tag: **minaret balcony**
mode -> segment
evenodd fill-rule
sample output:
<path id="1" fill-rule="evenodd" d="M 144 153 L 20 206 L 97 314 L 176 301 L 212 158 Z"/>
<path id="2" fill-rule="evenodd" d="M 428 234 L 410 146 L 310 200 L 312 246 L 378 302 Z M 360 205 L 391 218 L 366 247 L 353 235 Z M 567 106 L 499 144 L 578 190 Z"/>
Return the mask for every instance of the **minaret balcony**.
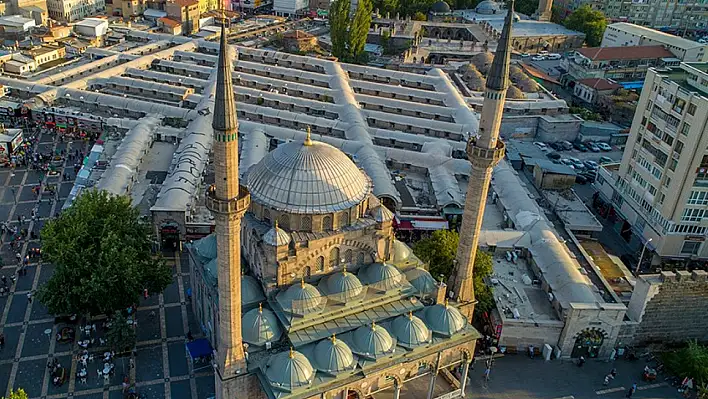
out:
<path id="1" fill-rule="evenodd" d="M 208 209 L 214 213 L 230 214 L 237 213 L 243 213 L 250 207 L 250 195 L 246 187 L 241 185 L 239 187 L 239 193 L 238 197 L 229 199 L 217 198 L 216 195 L 216 190 L 214 184 L 207 189 L 205 200 L 205 204 Z"/>
<path id="2" fill-rule="evenodd" d="M 491 149 L 477 146 L 476 141 L 472 140 L 467 144 L 467 151 L 468 157 L 473 166 L 485 168 L 494 166 L 505 156 L 505 144 L 500 140 L 496 140 L 496 147 Z"/>

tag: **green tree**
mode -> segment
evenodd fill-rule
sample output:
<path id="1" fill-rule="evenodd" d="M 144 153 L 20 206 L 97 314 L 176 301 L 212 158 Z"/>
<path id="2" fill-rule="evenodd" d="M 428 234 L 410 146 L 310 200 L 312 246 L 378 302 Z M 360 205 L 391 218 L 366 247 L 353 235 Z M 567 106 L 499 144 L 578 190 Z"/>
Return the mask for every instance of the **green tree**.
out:
<path id="1" fill-rule="evenodd" d="M 44 260 L 56 266 L 54 274 L 39 290 L 38 299 L 54 314 L 108 314 L 125 308 L 136 302 L 144 288 L 154 293 L 161 292 L 172 280 L 172 270 L 161 257 L 152 256 L 152 230 L 149 224 L 140 220 L 137 208 L 132 207 L 130 197 L 112 196 L 103 191 L 89 189 L 79 197 L 72 207 L 62 212 L 58 218 L 51 221 L 41 230 Z"/>
<path id="2" fill-rule="evenodd" d="M 358 5 L 349 29 L 348 45 L 349 51 L 349 61 L 357 63 L 366 63 L 365 47 L 372 19 L 373 4 L 372 0 L 359 0 Z"/>
<path id="3" fill-rule="evenodd" d="M 431 275 L 436 279 L 440 279 L 442 275 L 443 281 L 447 281 L 453 269 L 453 264 L 459 242 L 459 235 L 456 231 L 442 230 L 438 230 L 433 232 L 430 236 L 417 242 L 413 248 L 415 255 L 428 264 Z M 479 303 L 475 306 L 475 314 L 491 310 L 495 306 L 491 289 L 484 283 L 484 278 L 492 274 L 493 270 L 492 256 L 483 251 L 477 251 L 474 266 L 474 281 L 475 297 Z"/>
<path id="4" fill-rule="evenodd" d="M 136 342 L 136 336 L 134 328 L 128 324 L 125 316 L 120 312 L 116 312 L 112 320 L 111 326 L 106 334 L 107 341 L 110 348 L 117 353 L 125 352 L 133 349 Z"/>
<path id="5" fill-rule="evenodd" d="M 565 19 L 565 13 L 564 9 L 558 6 L 552 6 L 551 22 L 558 24 L 563 24 L 563 20 Z"/>
<path id="6" fill-rule="evenodd" d="M 427 17 L 425 13 L 418 11 L 414 13 L 411 19 L 415 21 L 426 21 L 427 19 Z"/>
<path id="7" fill-rule="evenodd" d="M 672 374 L 681 378 L 686 377 L 694 378 L 697 387 L 702 387 L 708 384 L 708 346 L 702 345 L 695 341 L 689 341 L 687 346 L 677 351 L 665 353 L 663 359 L 666 367 Z"/>
<path id="8" fill-rule="evenodd" d="M 377 0 L 374 2 L 375 8 L 378 8 L 380 14 L 385 17 L 388 14 L 390 17 L 394 17 L 396 13 L 400 11 L 400 5 L 399 0 Z"/>
<path id="9" fill-rule="evenodd" d="M 22 388 L 18 388 L 17 390 L 12 390 L 10 391 L 10 395 L 6 398 L 3 395 L 3 399 L 24 399 L 28 399 L 28 395 L 26 393 Z"/>
<path id="10" fill-rule="evenodd" d="M 580 7 L 570 14 L 564 21 L 564 25 L 569 29 L 585 33 L 586 37 L 585 41 L 588 46 L 596 47 L 600 45 L 607 24 L 607 20 L 605 16 L 602 12 L 592 9 L 589 5 L 585 4 Z"/>
<path id="11" fill-rule="evenodd" d="M 347 46 L 349 22 L 350 4 L 350 0 L 335 0 L 330 7 L 329 19 L 330 27 L 330 35 L 332 43 L 332 54 L 336 57 L 342 60 L 347 56 Z"/>
<path id="12" fill-rule="evenodd" d="M 538 10 L 539 0 L 516 0 L 514 7 L 516 12 L 527 15 L 533 15 Z"/>

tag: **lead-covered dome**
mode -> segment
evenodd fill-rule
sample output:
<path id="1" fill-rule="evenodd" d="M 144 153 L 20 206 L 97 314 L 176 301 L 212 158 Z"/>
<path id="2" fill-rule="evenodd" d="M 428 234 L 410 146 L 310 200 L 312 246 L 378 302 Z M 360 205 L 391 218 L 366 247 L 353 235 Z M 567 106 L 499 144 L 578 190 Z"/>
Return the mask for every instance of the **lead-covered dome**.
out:
<path id="1" fill-rule="evenodd" d="M 314 371 L 308 359 L 300 353 L 292 349 L 288 352 L 281 352 L 271 358 L 267 365 L 266 372 L 266 376 L 273 386 L 289 390 L 311 384 Z"/>
<path id="2" fill-rule="evenodd" d="M 499 12 L 500 8 L 499 4 L 492 0 L 486 0 L 479 3 L 475 8 L 475 12 L 479 14 L 495 14 Z"/>
<path id="3" fill-rule="evenodd" d="M 341 272 L 335 273 L 327 278 L 326 285 L 326 289 L 328 294 L 333 296 L 340 300 L 344 300 L 344 301 L 356 298 L 363 292 L 364 287 L 356 276 L 345 269 Z"/>
<path id="4" fill-rule="evenodd" d="M 368 266 L 362 270 L 359 274 L 361 281 L 378 289 L 385 290 L 389 290 L 400 286 L 402 282 L 403 277 L 399 270 L 394 266 L 383 263 L 376 263 Z"/>
<path id="5" fill-rule="evenodd" d="M 394 348 L 394 341 L 388 331 L 384 328 L 374 323 L 363 326 L 354 331 L 352 337 L 353 348 L 357 353 L 370 356 L 379 356 L 391 352 Z"/>
<path id="6" fill-rule="evenodd" d="M 207 236 L 198 240 L 193 243 L 193 247 L 196 253 L 200 256 L 205 259 L 215 259 L 217 256 L 217 242 L 215 234 L 211 234 Z"/>
<path id="7" fill-rule="evenodd" d="M 448 337 L 463 329 L 466 323 L 465 317 L 455 307 L 448 305 L 446 300 L 446 304 L 438 304 L 428 307 L 424 311 L 424 317 L 428 327 L 435 333 Z"/>
<path id="8" fill-rule="evenodd" d="M 333 336 L 329 339 L 325 339 L 321 341 L 315 346 L 314 355 L 314 364 L 317 369 L 324 372 L 334 373 L 343 371 L 352 367 L 354 363 L 354 358 L 351 350 L 347 344 Z"/>
<path id="9" fill-rule="evenodd" d="M 436 280 L 432 277 L 428 271 L 422 268 L 418 267 L 410 270 L 405 273 L 406 278 L 413 287 L 421 294 L 432 294 L 437 292 L 438 286 Z"/>
<path id="10" fill-rule="evenodd" d="M 252 305 L 261 302 L 265 301 L 265 297 L 262 291 L 260 284 L 254 277 L 246 275 L 241 275 L 241 295 L 242 305 L 245 306 Z"/>
<path id="11" fill-rule="evenodd" d="M 242 337 L 245 342 L 255 345 L 264 345 L 268 342 L 274 342 L 281 338 L 283 332 L 274 313 L 268 309 L 264 309 L 259 306 L 259 308 L 253 309 L 242 316 Z"/>
<path id="12" fill-rule="evenodd" d="M 443 1 L 444 0 L 440 0 L 431 5 L 431 10 L 432 12 L 437 14 L 450 13 L 451 9 L 447 2 Z"/>
<path id="13" fill-rule="evenodd" d="M 304 280 L 299 283 L 294 284 L 288 288 L 278 300 L 285 309 L 295 313 L 304 314 L 312 312 L 319 309 L 323 302 L 322 294 L 313 286 L 304 282 Z"/>
<path id="14" fill-rule="evenodd" d="M 280 228 L 276 225 L 266 232 L 266 233 L 263 237 L 263 242 L 268 245 L 273 246 L 284 246 L 289 244 L 291 240 L 291 236 L 287 232 Z"/>
<path id="15" fill-rule="evenodd" d="M 375 221 L 379 223 L 391 221 L 394 219 L 394 215 L 389 209 L 382 205 L 374 207 L 370 212 L 371 216 L 375 219 Z"/>
<path id="16" fill-rule="evenodd" d="M 325 214 L 350 209 L 365 200 L 371 191 L 372 185 L 370 180 L 344 153 L 329 144 L 309 140 L 305 142 L 295 141 L 281 145 L 249 170 L 247 184 L 252 200 L 257 203 L 283 212 L 297 214 Z"/>
<path id="17" fill-rule="evenodd" d="M 431 332 L 422 320 L 411 313 L 407 315 L 402 315 L 394 319 L 391 326 L 393 332 L 398 341 L 399 344 L 405 347 L 415 347 L 429 342 L 431 338 Z"/>

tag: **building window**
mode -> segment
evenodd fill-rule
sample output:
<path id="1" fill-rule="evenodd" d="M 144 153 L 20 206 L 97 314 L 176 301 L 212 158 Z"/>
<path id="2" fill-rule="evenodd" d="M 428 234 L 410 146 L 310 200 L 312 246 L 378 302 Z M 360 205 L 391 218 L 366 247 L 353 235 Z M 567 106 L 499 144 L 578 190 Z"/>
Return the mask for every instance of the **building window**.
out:
<path id="1" fill-rule="evenodd" d="M 681 128 L 680 133 L 685 136 L 688 136 L 688 134 L 690 130 L 691 127 L 690 124 L 684 122 L 684 123 Z"/>
<path id="2" fill-rule="evenodd" d="M 324 267 L 324 257 L 321 256 L 317 258 L 316 265 L 318 271 L 322 272 L 325 270 Z"/>
<path id="3" fill-rule="evenodd" d="M 687 202 L 687 204 L 692 205 L 708 205 L 708 191 L 692 191 Z"/>
<path id="4" fill-rule="evenodd" d="M 304 278 L 310 278 L 311 276 L 311 268 L 308 266 L 306 266 L 304 270 Z"/>
<path id="5" fill-rule="evenodd" d="M 312 220 L 310 216 L 303 216 L 301 220 L 301 229 L 305 231 L 310 231 L 312 228 Z"/>
<path id="6" fill-rule="evenodd" d="M 696 241 L 684 241 L 681 251 L 681 255 L 698 255 L 702 242 Z"/>
<path id="7" fill-rule="evenodd" d="M 680 155 L 684 146 L 683 142 L 677 140 L 676 145 L 676 146 L 674 149 L 674 151 L 678 153 Z"/>
<path id="8" fill-rule="evenodd" d="M 263 213 L 263 220 L 268 224 L 270 224 L 271 223 L 270 214 L 269 210 L 267 208 Z"/>
<path id="9" fill-rule="evenodd" d="M 701 221 L 703 217 L 705 212 L 704 209 L 695 209 L 687 208 L 689 209 L 685 209 L 682 215 L 681 221 L 686 222 L 699 222 Z"/>
<path id="10" fill-rule="evenodd" d="M 359 252 L 358 254 L 357 252 L 357 264 L 359 265 L 363 265 L 365 260 L 365 256 L 363 252 Z"/>
<path id="11" fill-rule="evenodd" d="M 326 216 L 323 218 L 322 225 L 322 230 L 328 231 L 333 229 L 332 222 L 332 217 L 330 216 Z"/>
<path id="12" fill-rule="evenodd" d="M 342 212 L 339 216 L 339 223 L 340 227 L 349 225 L 349 214 L 346 212 Z"/>
<path id="13" fill-rule="evenodd" d="M 353 259 L 353 252 L 351 249 L 347 249 L 344 254 L 344 262 L 347 263 L 351 263 Z"/>
<path id="14" fill-rule="evenodd" d="M 687 111 L 689 115 L 694 115 L 697 109 L 697 107 L 696 105 L 691 103 L 688 108 Z"/>
<path id="15" fill-rule="evenodd" d="M 285 229 L 290 229 L 290 223 L 289 216 L 286 214 L 282 214 L 279 220 L 279 222 L 280 226 Z"/>

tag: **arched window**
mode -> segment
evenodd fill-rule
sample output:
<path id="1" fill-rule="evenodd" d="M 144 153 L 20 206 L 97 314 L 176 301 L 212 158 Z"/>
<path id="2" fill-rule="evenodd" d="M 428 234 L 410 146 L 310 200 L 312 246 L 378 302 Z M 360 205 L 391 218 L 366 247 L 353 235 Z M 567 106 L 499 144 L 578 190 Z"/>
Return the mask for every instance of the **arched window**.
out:
<path id="1" fill-rule="evenodd" d="M 351 263 L 353 259 L 353 253 L 351 249 L 347 249 L 344 254 L 344 259 L 345 263 Z"/>
<path id="2" fill-rule="evenodd" d="M 301 219 L 301 229 L 304 231 L 310 231 L 312 228 L 312 220 L 310 216 L 303 216 Z"/>
<path id="3" fill-rule="evenodd" d="M 357 255 L 357 263 L 358 265 L 362 265 L 364 264 L 365 256 L 363 252 L 359 252 Z"/>
<path id="4" fill-rule="evenodd" d="M 330 267 L 334 267 L 338 265 L 340 262 L 340 253 L 339 248 L 335 248 L 330 249 L 329 258 L 329 263 Z"/>
<path id="5" fill-rule="evenodd" d="M 332 217 L 330 216 L 326 216 L 323 218 L 322 225 L 322 229 L 326 231 L 332 230 L 333 228 L 332 221 Z"/>
<path id="6" fill-rule="evenodd" d="M 290 222 L 289 215 L 285 214 L 284 214 L 280 216 L 279 221 L 280 227 L 284 229 L 290 229 Z"/>
<path id="7" fill-rule="evenodd" d="M 349 225 L 349 214 L 346 212 L 341 212 L 339 215 L 339 223 L 340 227 L 346 226 Z"/>
<path id="8" fill-rule="evenodd" d="M 324 257 L 321 256 L 317 258 L 316 263 L 317 270 L 318 270 L 321 272 L 325 271 L 324 270 Z"/>
<path id="9" fill-rule="evenodd" d="M 304 270 L 304 278 L 310 278 L 311 276 L 311 268 L 308 266 L 306 266 Z"/>
<path id="10" fill-rule="evenodd" d="M 270 213 L 268 209 L 265 209 L 263 212 L 263 219 L 267 224 L 271 224 Z"/>

